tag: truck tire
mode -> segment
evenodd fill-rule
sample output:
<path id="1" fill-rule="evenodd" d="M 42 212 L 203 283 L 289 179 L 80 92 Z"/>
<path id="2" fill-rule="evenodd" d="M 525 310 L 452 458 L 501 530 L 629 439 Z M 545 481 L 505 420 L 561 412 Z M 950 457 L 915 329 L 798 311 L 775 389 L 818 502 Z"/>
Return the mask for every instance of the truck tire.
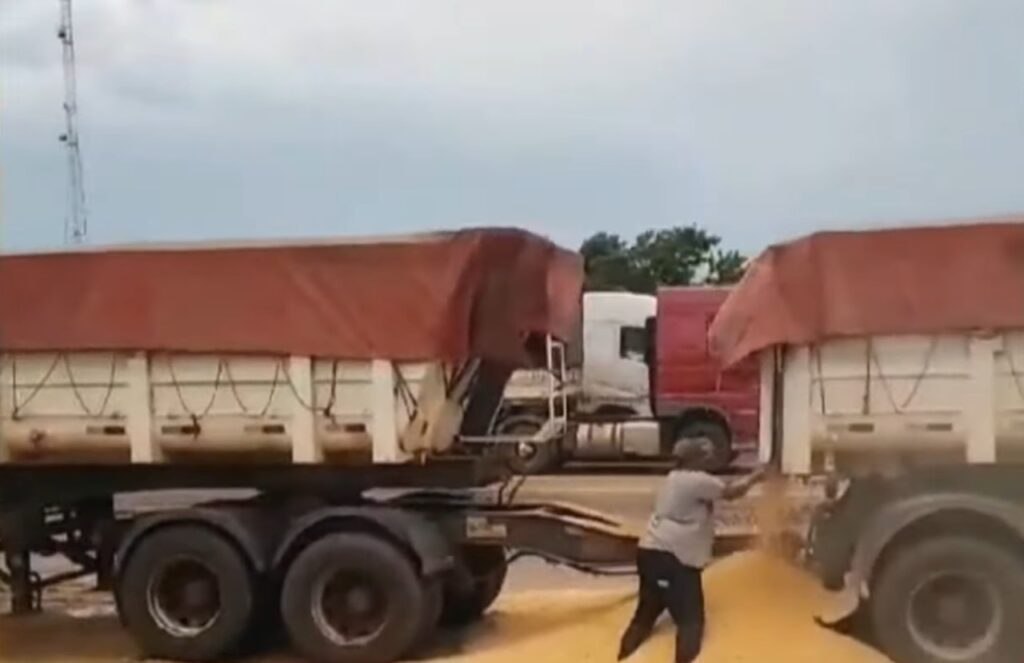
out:
<path id="1" fill-rule="evenodd" d="M 463 551 L 460 561 L 444 586 L 444 596 L 441 623 L 447 626 L 461 626 L 477 621 L 498 597 L 504 584 L 508 567 L 504 549 L 497 546 L 467 546 Z"/>
<path id="2" fill-rule="evenodd" d="M 429 645 L 439 626 L 442 612 L 444 599 L 443 587 L 441 581 L 437 579 L 427 579 L 424 583 L 424 606 L 420 623 L 412 650 L 405 654 L 414 654 L 416 649 Z"/>
<path id="3" fill-rule="evenodd" d="M 701 420 L 697 421 L 684 422 L 679 426 L 673 440 L 673 444 L 684 439 L 703 438 L 708 439 L 712 446 L 713 454 L 708 471 L 721 471 L 727 469 L 731 464 L 733 459 L 731 434 L 727 427 L 715 421 Z"/>
<path id="4" fill-rule="evenodd" d="M 280 606 L 279 589 L 271 582 L 256 583 L 254 615 L 249 627 L 244 637 L 239 655 L 244 658 L 250 655 L 271 650 L 280 650 L 288 647 L 288 640 L 284 630 L 280 615 Z"/>
<path id="5" fill-rule="evenodd" d="M 1004 663 L 1018 660 L 1024 648 L 1024 564 L 1019 556 L 994 543 L 965 536 L 943 536 L 903 547 L 885 565 L 874 583 L 870 604 L 872 624 L 880 645 L 894 660 L 907 663 Z"/>
<path id="6" fill-rule="evenodd" d="M 555 440 L 545 443 L 524 442 L 519 444 L 506 444 L 507 451 L 503 456 L 515 473 L 529 475 L 540 474 L 554 470 L 561 464 L 561 456 L 559 444 Z M 497 435 L 514 435 L 531 436 L 538 432 L 543 426 L 543 420 L 532 416 L 513 416 L 499 423 L 497 427 Z"/>
<path id="7" fill-rule="evenodd" d="M 286 572 L 281 599 L 282 617 L 294 647 L 309 659 L 323 663 L 388 663 L 409 652 L 424 629 L 425 587 L 408 557 L 394 545 L 375 536 L 359 533 L 335 533 L 316 541 L 298 555 Z"/>
<path id="8" fill-rule="evenodd" d="M 247 563 L 238 550 L 216 532 L 202 526 L 180 525 L 160 529 L 140 540 L 127 559 L 117 587 L 118 603 L 121 619 L 143 652 L 150 657 L 199 662 L 215 660 L 235 652 L 242 642 L 254 615 L 254 580 Z"/>

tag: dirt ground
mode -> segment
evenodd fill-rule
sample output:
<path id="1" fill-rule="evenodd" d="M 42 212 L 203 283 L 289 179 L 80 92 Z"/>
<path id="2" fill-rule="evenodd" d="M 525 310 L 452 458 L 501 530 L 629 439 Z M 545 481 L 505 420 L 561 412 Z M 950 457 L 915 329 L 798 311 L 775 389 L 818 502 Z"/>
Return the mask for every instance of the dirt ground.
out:
<path id="1" fill-rule="evenodd" d="M 713 565 L 707 572 L 708 630 L 700 663 L 876 663 L 884 663 L 888 660 L 863 644 L 817 625 L 812 616 L 827 606 L 828 598 L 813 578 L 780 559 L 758 552 L 736 554 Z M 620 586 L 610 589 L 532 590 L 506 593 L 481 623 L 464 631 L 441 633 L 420 660 L 457 663 L 570 663 L 614 660 L 619 636 L 633 610 L 633 587 Z M 47 614 L 26 618 L 0 617 L 0 660 L 4 663 L 112 663 L 139 659 L 108 605 L 80 596 L 55 597 Z M 666 619 L 651 638 L 630 660 L 640 663 L 673 661 L 674 629 Z M 296 659 L 283 651 L 249 658 L 252 663 L 289 663 Z"/>

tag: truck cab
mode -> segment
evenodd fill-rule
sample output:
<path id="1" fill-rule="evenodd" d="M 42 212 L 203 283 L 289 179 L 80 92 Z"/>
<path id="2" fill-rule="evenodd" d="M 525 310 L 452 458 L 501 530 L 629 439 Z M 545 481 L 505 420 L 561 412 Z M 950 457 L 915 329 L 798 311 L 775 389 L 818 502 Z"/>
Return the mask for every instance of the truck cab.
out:
<path id="1" fill-rule="evenodd" d="M 678 429 L 692 428 L 697 425 L 713 433 L 713 441 L 725 452 L 726 445 L 733 449 L 740 444 L 754 444 L 758 434 L 759 390 L 759 363 L 755 360 L 746 360 L 726 369 L 713 353 L 708 340 L 708 333 L 715 316 L 729 294 L 729 287 L 672 287 L 659 289 L 657 300 L 657 318 L 653 358 L 653 408 L 659 419 L 676 423 Z"/>
<path id="2" fill-rule="evenodd" d="M 709 438 L 716 448 L 716 467 L 724 468 L 733 460 L 735 442 L 748 443 L 757 438 L 760 368 L 755 360 L 724 370 L 711 352 L 706 337 L 712 319 L 729 292 L 725 288 L 677 287 L 661 289 L 656 295 L 620 292 L 593 292 L 584 294 L 582 332 L 566 352 L 569 362 L 568 379 L 559 392 L 569 401 L 569 435 L 553 444 L 526 442 L 515 446 L 522 471 L 535 472 L 553 468 L 566 458 L 601 460 L 654 459 L 664 456 L 678 438 L 698 436 Z M 523 436 L 541 430 L 549 416 L 548 368 L 518 371 L 507 384 L 502 411 L 496 423 L 500 434 Z"/>
<path id="3" fill-rule="evenodd" d="M 647 320 L 656 314 L 657 301 L 654 296 L 632 293 L 601 292 L 585 294 L 583 307 L 584 315 L 582 385 L 577 410 L 582 414 L 617 414 L 648 418 L 652 416 L 650 388 Z"/>

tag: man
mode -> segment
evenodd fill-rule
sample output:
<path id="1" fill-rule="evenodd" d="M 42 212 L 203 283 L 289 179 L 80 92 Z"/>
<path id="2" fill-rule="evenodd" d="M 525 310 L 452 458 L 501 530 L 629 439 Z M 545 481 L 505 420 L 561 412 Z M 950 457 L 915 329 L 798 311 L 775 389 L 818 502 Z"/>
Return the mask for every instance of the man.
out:
<path id="1" fill-rule="evenodd" d="M 637 561 L 639 577 L 639 598 L 635 613 L 621 640 L 618 660 L 629 657 L 649 636 L 659 616 L 667 608 L 677 626 L 676 663 L 690 663 L 699 655 L 704 629 L 704 601 L 701 577 L 702 570 L 711 560 L 714 533 L 713 512 L 714 502 L 720 499 L 732 500 L 743 496 L 764 477 L 764 470 L 760 469 L 745 477 L 728 483 L 704 471 L 712 457 L 713 447 L 704 437 L 678 441 L 673 450 L 676 467 L 668 476 L 658 495 L 655 508 L 639 546 Z"/>

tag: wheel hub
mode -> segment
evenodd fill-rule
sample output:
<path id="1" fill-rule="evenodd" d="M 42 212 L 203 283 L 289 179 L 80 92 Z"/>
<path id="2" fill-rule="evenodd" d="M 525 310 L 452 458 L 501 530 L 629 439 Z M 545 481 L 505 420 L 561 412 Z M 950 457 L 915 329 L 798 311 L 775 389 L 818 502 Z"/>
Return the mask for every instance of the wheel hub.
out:
<path id="1" fill-rule="evenodd" d="M 197 580 L 186 583 L 181 591 L 181 599 L 184 606 L 195 609 L 199 609 L 207 605 L 211 605 L 215 600 L 215 588 L 210 581 L 201 581 Z"/>
<path id="2" fill-rule="evenodd" d="M 939 600 L 936 610 L 939 621 L 943 624 L 950 627 L 963 627 L 968 625 L 968 601 L 962 596 L 945 596 Z"/>
<path id="3" fill-rule="evenodd" d="M 321 631 L 331 640 L 340 646 L 354 646 L 370 641 L 384 628 L 386 619 L 386 600 L 377 587 L 363 578 L 358 578 L 340 571 L 328 574 L 319 582 L 314 594 L 313 613 L 314 619 Z"/>
<path id="4" fill-rule="evenodd" d="M 373 597 L 369 591 L 361 587 L 354 587 L 345 594 L 346 606 L 348 610 L 355 614 L 364 615 L 371 612 L 373 608 Z"/>
<path id="5" fill-rule="evenodd" d="M 219 586 L 215 573 L 199 560 L 184 558 L 170 561 L 153 577 L 146 594 L 151 614 L 160 628 L 176 637 L 196 637 L 211 627 L 220 614 L 221 606 Z"/>
<path id="6" fill-rule="evenodd" d="M 1003 615 L 1002 606 L 997 590 L 989 579 L 978 575 L 957 572 L 932 575 L 919 584 L 911 596 L 908 608 L 908 617 L 911 634 L 920 647 L 936 658 L 949 661 L 964 661 L 973 659 L 988 650 L 996 640 L 1002 627 Z"/>
<path id="7" fill-rule="evenodd" d="M 527 460 L 535 456 L 537 452 L 536 444 L 525 442 L 517 444 L 517 453 L 522 459 Z"/>

